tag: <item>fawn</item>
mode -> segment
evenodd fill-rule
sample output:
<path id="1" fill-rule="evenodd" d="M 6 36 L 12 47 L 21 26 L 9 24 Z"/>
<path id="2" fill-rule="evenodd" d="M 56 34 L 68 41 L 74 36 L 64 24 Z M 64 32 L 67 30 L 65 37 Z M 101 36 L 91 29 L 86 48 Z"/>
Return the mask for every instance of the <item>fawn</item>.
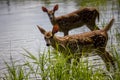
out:
<path id="1" fill-rule="evenodd" d="M 97 54 L 98 55 L 100 56 L 105 63 L 106 65 L 106 67 L 109 71 L 110 67 L 110 63 L 109 65 L 110 62 L 112 66 L 113 64 L 113 68 L 115 68 L 114 60 L 112 56 L 107 52 L 105 48 L 106 48 L 106 45 L 108 40 L 108 36 L 107 31 L 111 28 L 112 24 L 113 26 L 114 18 L 112 19 L 111 20 L 108 25 L 106 25 L 103 29 L 91 31 L 89 32 L 85 32 L 80 34 L 68 35 L 63 37 L 55 36 L 55 33 L 57 33 L 59 29 L 58 25 L 56 24 L 54 25 L 53 30 L 48 32 L 41 27 L 39 26 L 37 26 L 40 31 L 44 36 L 46 43 L 47 46 L 51 46 L 50 45 L 54 48 L 57 49 L 58 47 L 58 51 L 62 52 L 63 54 L 63 55 L 67 56 L 71 54 L 69 53 L 77 55 L 80 58 L 82 55 L 82 51 L 84 50 L 86 51 L 84 51 L 86 56 L 91 52 L 95 51 Z M 80 54 L 77 54 L 78 53 Z"/>
<path id="2" fill-rule="evenodd" d="M 53 25 L 58 24 L 59 26 L 59 31 L 63 32 L 65 37 L 67 34 L 68 36 L 69 30 L 80 27 L 84 25 L 85 25 L 91 30 L 96 30 L 100 29 L 96 26 L 95 20 L 96 22 L 96 19 L 97 17 L 99 22 L 99 14 L 98 10 L 94 8 L 89 8 L 91 7 L 87 8 L 84 8 L 80 9 L 68 14 L 56 17 L 55 16 L 55 11 L 59 10 L 58 9 L 58 4 L 56 4 L 52 10 L 48 10 L 46 7 L 42 6 L 43 13 L 44 12 L 46 12 L 47 13 L 52 24 Z"/>

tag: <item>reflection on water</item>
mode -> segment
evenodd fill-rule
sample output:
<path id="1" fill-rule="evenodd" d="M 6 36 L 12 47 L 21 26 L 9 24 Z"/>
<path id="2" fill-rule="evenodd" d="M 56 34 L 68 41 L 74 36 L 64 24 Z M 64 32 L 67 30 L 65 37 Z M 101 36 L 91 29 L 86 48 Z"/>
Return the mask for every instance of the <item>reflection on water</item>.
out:
<path id="1" fill-rule="evenodd" d="M 11 53 L 13 57 L 14 60 L 19 60 L 23 59 L 20 53 L 23 53 L 23 49 L 21 48 L 24 48 L 30 51 L 35 53 L 39 51 L 39 50 L 43 50 L 45 47 L 43 37 L 39 32 L 36 27 L 36 25 L 40 25 L 44 27 L 47 30 L 51 30 L 52 26 L 48 18 L 47 14 L 43 13 L 41 9 L 42 4 L 43 5 L 49 7 L 47 8 L 52 8 L 55 3 L 56 5 L 56 3 L 60 5 L 59 9 L 56 13 L 56 17 L 57 16 L 68 13 L 77 9 L 78 9 L 83 6 L 93 6 L 98 8 L 100 12 L 100 22 L 97 22 L 97 24 L 101 27 L 103 26 L 100 24 L 105 24 L 113 17 L 115 17 L 115 23 L 111 30 L 109 43 L 115 44 L 116 44 L 119 38 L 117 39 L 114 37 L 116 33 L 116 28 L 117 30 L 117 35 L 119 34 L 120 30 L 119 25 L 120 27 L 120 2 L 114 1 L 99 0 L 97 3 L 96 0 L 73 0 L 75 1 L 67 0 L 44 0 L 0 0 L 0 69 L 1 71 L 4 67 L 3 63 L 4 64 L 3 60 L 5 60 L 9 62 L 10 54 Z M 74 34 L 84 32 L 82 31 L 87 31 L 89 30 L 85 27 L 83 27 L 79 29 L 75 29 L 71 31 L 70 30 L 70 34 Z M 58 35 L 63 35 L 62 33 L 58 33 Z M 109 45 L 111 44 L 107 44 Z"/>

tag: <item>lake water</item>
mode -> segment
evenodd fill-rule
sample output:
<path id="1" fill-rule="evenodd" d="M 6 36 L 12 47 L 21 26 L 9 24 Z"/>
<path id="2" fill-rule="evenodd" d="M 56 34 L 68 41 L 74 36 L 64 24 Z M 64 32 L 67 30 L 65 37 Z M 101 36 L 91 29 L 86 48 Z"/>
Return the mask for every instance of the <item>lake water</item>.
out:
<path id="1" fill-rule="evenodd" d="M 35 54 L 37 54 L 37 52 L 42 51 L 46 48 L 45 43 L 43 39 L 43 35 L 39 32 L 36 26 L 36 25 L 40 25 L 46 29 L 47 30 L 51 30 L 52 28 L 52 26 L 46 13 L 42 12 L 41 7 L 41 6 L 45 6 L 48 8 L 52 9 L 53 7 L 56 3 L 59 4 L 59 9 L 56 13 L 56 17 L 57 16 L 71 12 L 84 6 L 96 7 L 100 12 L 100 21 L 96 23 L 101 29 L 102 27 L 102 25 L 108 23 L 111 18 L 113 17 L 115 18 L 115 22 L 110 31 L 109 35 L 110 39 L 109 37 L 108 47 L 112 44 L 114 44 L 116 47 L 119 43 L 119 36 L 116 38 L 115 34 L 119 35 L 120 30 L 120 2 L 116 0 L 107 0 L 109 1 L 100 0 L 95 2 L 91 0 L 89 1 L 85 0 L 65 0 L 67 1 L 61 0 L 19 0 L 0 0 L 0 73 L 2 73 L 2 71 L 5 67 L 4 62 L 4 60 L 10 63 L 10 56 L 11 54 L 14 60 L 22 61 L 23 57 L 21 54 L 21 53 L 25 53 L 24 52 L 23 48 Z M 84 26 L 85 27 L 78 28 L 71 31 L 70 30 L 70 34 L 82 33 L 83 32 L 89 31 L 89 29 L 88 29 Z M 58 35 L 63 36 L 63 33 L 58 33 Z M 116 31 L 117 28 L 117 33 Z"/>

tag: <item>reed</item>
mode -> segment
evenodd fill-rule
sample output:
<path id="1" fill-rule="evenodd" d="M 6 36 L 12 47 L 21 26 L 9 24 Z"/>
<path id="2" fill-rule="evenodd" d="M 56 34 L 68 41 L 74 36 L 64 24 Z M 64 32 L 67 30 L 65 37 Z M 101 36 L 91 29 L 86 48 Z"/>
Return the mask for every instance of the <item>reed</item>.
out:
<path id="1" fill-rule="evenodd" d="M 33 62 L 27 66 L 30 67 L 32 71 L 34 75 L 35 74 L 39 76 L 39 78 L 41 78 L 43 80 L 49 80 L 47 79 L 54 80 L 71 80 L 69 79 L 76 80 L 97 80 L 95 79 L 100 80 L 104 80 L 105 78 L 104 74 L 101 74 L 104 72 L 99 69 L 94 72 L 93 71 L 93 67 L 91 66 L 88 66 L 88 63 L 83 63 L 85 62 L 81 59 L 79 63 L 78 63 L 76 59 L 73 59 L 71 64 L 67 63 L 67 58 L 63 58 L 65 57 L 63 55 L 58 53 L 58 52 L 59 51 L 53 52 L 57 54 L 50 55 L 53 53 L 50 53 L 49 52 L 49 50 L 47 53 L 42 53 L 44 54 L 39 53 L 38 56 L 40 57 L 36 58 L 35 59 L 35 55 L 33 55 L 30 53 L 29 53 L 26 55 L 25 56 L 31 59 L 32 59 Z M 31 68 L 32 64 L 37 65 L 33 67 L 35 68 L 34 69 L 32 68 Z M 77 64 L 77 65 L 75 64 L 76 62 Z M 49 54 L 48 56 L 48 52 L 49 53 Z M 89 67 L 89 69 L 87 68 Z"/>
<path id="2" fill-rule="evenodd" d="M 28 79 L 29 73 L 30 72 L 27 72 L 24 65 L 18 65 L 18 64 L 15 60 L 14 62 L 12 56 L 10 56 L 10 58 L 11 64 L 10 64 L 5 61 L 4 61 L 7 69 L 7 73 L 4 73 L 4 78 L 1 80 L 30 80 Z"/>
<path id="3" fill-rule="evenodd" d="M 88 58 L 85 59 L 85 60 L 82 58 L 80 58 L 80 62 L 76 62 L 78 61 L 74 58 L 74 60 L 73 58 L 71 64 L 69 63 L 67 63 L 67 58 L 71 57 L 71 55 L 65 58 L 64 55 L 63 55 L 56 50 L 57 51 L 50 51 L 50 49 L 46 50 L 43 53 L 39 52 L 37 56 L 32 53 L 28 52 L 30 51 L 25 50 L 27 54 L 23 54 L 27 59 L 24 63 L 23 65 L 18 65 L 12 60 L 11 59 L 12 64 L 10 65 L 6 62 L 5 62 L 7 69 L 8 73 L 5 74 L 5 78 L 2 80 L 119 80 L 120 78 L 120 58 L 119 60 L 120 55 L 118 55 L 119 53 L 115 50 L 117 49 L 113 48 L 113 52 L 114 56 L 116 59 L 117 68 L 116 72 L 107 72 L 103 69 L 100 67 L 96 69 L 95 68 L 95 67 L 90 64 Z M 54 53 L 56 54 L 53 54 Z M 77 63 L 77 66 L 76 64 Z"/>

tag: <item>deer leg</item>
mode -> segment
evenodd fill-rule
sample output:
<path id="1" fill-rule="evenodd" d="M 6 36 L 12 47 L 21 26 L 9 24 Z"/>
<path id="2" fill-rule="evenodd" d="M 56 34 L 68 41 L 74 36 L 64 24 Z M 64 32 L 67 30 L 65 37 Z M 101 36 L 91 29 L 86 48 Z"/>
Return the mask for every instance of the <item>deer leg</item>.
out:
<path id="1" fill-rule="evenodd" d="M 68 35 L 69 32 L 68 31 L 64 31 L 64 36 Z"/>
<path id="2" fill-rule="evenodd" d="M 99 30 L 98 26 L 96 25 L 95 21 L 93 21 L 88 23 L 87 24 L 86 26 L 92 31 L 95 30 Z"/>
<path id="3" fill-rule="evenodd" d="M 99 51 L 100 54 L 99 55 L 105 63 L 106 65 L 107 70 L 110 71 L 110 63 L 113 67 L 115 71 L 116 68 L 115 67 L 114 59 L 108 52 L 104 50 L 104 51 L 101 52 Z"/>
<path id="4" fill-rule="evenodd" d="M 110 62 L 114 69 L 115 71 L 116 69 L 115 64 L 115 60 L 113 56 L 111 56 L 109 52 L 105 51 L 105 55 L 107 59 L 108 57 L 108 62 Z"/>

